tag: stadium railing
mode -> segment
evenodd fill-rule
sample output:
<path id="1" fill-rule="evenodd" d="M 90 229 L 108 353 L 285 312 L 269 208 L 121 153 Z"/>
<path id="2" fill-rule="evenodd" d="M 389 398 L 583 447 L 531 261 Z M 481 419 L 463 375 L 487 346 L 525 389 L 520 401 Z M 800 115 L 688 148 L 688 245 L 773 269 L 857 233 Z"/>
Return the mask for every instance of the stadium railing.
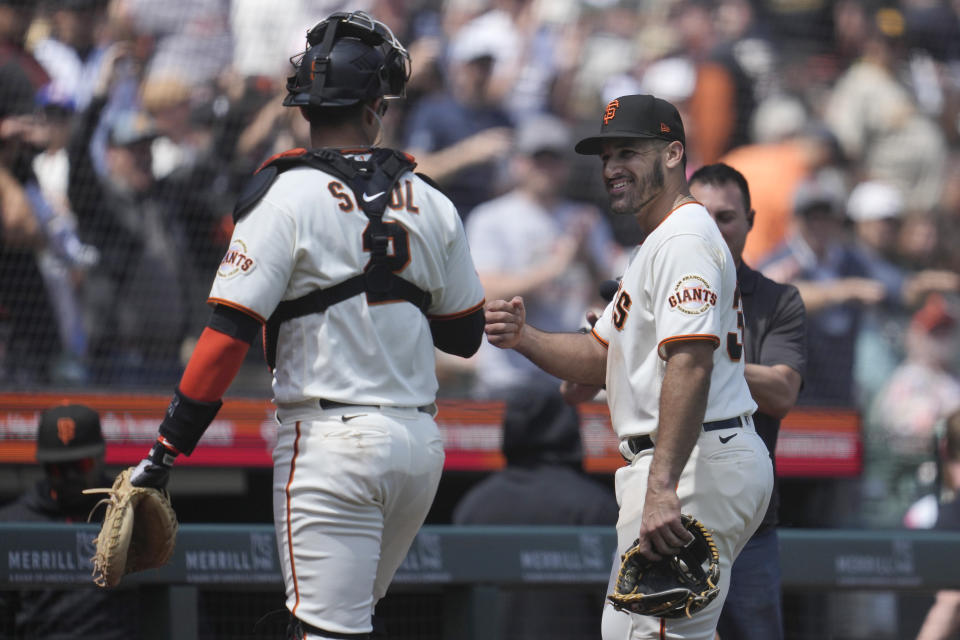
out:
<path id="1" fill-rule="evenodd" d="M 440 602 L 438 637 L 491 640 L 498 637 L 497 592 L 516 587 L 604 587 L 615 551 L 615 532 L 606 527 L 461 527 L 433 525 L 422 528 L 395 579 L 390 593 L 432 593 Z M 270 525 L 181 525 L 173 560 L 165 567 L 125 577 L 121 588 L 138 589 L 144 639 L 173 638 L 191 640 L 201 637 L 200 593 L 205 590 L 234 592 L 267 591 L 277 594 L 282 604 L 282 582 L 273 529 Z M 960 571 L 960 534 L 925 531 L 887 531 L 780 529 L 784 590 L 933 592 L 942 588 L 957 588 Z M 0 591 L 46 588 L 92 588 L 90 563 L 97 529 L 95 525 L 4 523 L 0 525 Z"/>

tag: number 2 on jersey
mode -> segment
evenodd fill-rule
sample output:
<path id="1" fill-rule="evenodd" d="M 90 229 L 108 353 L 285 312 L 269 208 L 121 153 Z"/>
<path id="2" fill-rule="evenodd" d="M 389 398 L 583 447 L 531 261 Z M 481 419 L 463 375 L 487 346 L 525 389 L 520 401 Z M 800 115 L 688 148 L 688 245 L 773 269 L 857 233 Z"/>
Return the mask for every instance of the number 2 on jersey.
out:
<path id="1" fill-rule="evenodd" d="M 393 272 L 401 272 L 410 262 L 409 237 L 408 232 L 404 226 L 398 222 L 392 221 L 383 221 L 383 225 L 387 232 L 388 241 L 386 266 Z M 365 228 L 363 234 L 363 250 L 370 253 L 373 249 L 374 238 L 370 223 Z M 365 271 L 370 265 L 373 257 L 364 267 Z"/>
<path id="2" fill-rule="evenodd" d="M 387 257 L 385 264 L 392 272 L 400 272 L 410 263 L 409 238 L 408 231 L 399 222 L 391 221 L 384 221 L 383 225 L 386 230 L 388 246 L 385 248 Z M 391 194 L 391 199 L 387 206 L 393 210 L 405 209 L 412 214 L 418 214 L 420 210 L 414 203 L 414 197 L 413 186 L 411 180 L 406 180 L 404 185 L 396 185 Z M 351 192 L 338 181 L 330 181 L 327 186 L 328 190 L 338 201 L 339 208 L 345 212 L 351 212 L 355 210 L 356 206 L 351 196 Z M 373 251 L 374 239 L 371 225 L 367 224 L 362 235 L 363 241 L 363 250 L 368 253 Z M 372 259 L 364 267 L 365 272 L 370 266 Z"/>

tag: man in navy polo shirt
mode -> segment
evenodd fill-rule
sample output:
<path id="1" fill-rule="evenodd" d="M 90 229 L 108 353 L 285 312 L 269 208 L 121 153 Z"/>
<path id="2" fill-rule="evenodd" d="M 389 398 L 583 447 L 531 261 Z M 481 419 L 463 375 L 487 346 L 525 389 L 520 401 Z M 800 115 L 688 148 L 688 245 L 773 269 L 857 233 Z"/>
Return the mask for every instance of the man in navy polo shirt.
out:
<path id="1" fill-rule="evenodd" d="M 752 227 L 755 213 L 751 208 L 748 185 L 742 174 L 725 164 L 719 163 L 702 167 L 690 177 L 690 193 L 704 205 L 715 220 L 737 264 L 737 274 L 745 320 L 744 335 L 745 377 L 758 409 L 753 417 L 756 428 L 773 458 L 781 420 L 794 405 L 800 389 L 806 361 L 806 325 L 805 308 L 796 287 L 771 280 L 743 263 L 742 255 L 747 235 Z M 774 492 L 762 523 L 733 564 L 730 588 L 717 628 L 722 640 L 775 640 L 784 638 L 778 541 L 776 528 L 779 494 L 775 478 Z"/>

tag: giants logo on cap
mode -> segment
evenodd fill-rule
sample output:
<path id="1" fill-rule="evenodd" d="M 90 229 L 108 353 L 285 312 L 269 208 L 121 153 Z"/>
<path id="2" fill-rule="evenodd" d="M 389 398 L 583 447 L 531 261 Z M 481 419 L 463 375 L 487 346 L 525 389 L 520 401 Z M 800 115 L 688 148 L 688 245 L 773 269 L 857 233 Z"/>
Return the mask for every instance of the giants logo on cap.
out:
<path id="1" fill-rule="evenodd" d="M 603 120 L 604 125 L 608 124 L 610 120 L 614 118 L 616 114 L 616 110 L 619 108 L 620 104 L 618 100 L 614 99 L 608 103 L 605 109 Z"/>
<path id="2" fill-rule="evenodd" d="M 74 419 L 70 417 L 60 417 L 57 421 L 57 435 L 59 440 L 66 446 L 76 437 L 76 424 Z"/>

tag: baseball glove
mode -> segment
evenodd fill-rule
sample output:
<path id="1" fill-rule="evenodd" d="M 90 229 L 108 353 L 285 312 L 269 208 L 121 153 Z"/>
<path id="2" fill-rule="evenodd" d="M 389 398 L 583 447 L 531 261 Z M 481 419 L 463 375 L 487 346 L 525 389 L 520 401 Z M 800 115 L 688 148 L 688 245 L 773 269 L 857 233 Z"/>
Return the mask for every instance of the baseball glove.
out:
<path id="1" fill-rule="evenodd" d="M 607 596 L 616 609 L 642 615 L 670 618 L 686 616 L 690 617 L 708 605 L 719 594 L 719 554 L 710 532 L 694 517 L 683 514 L 680 521 L 693 536 L 693 540 L 676 555 L 653 561 L 642 555 L 635 542 L 622 557 L 614 593 Z"/>
<path id="2" fill-rule="evenodd" d="M 109 495 L 97 505 L 106 503 L 107 507 L 99 535 L 95 540 L 96 552 L 93 558 L 93 582 L 102 587 L 115 587 L 126 574 L 162 566 L 168 562 L 173 553 L 178 524 L 167 491 L 154 488 L 134 486 L 130 482 L 131 467 L 119 473 L 112 488 L 90 489 L 83 493 L 105 493 Z"/>

